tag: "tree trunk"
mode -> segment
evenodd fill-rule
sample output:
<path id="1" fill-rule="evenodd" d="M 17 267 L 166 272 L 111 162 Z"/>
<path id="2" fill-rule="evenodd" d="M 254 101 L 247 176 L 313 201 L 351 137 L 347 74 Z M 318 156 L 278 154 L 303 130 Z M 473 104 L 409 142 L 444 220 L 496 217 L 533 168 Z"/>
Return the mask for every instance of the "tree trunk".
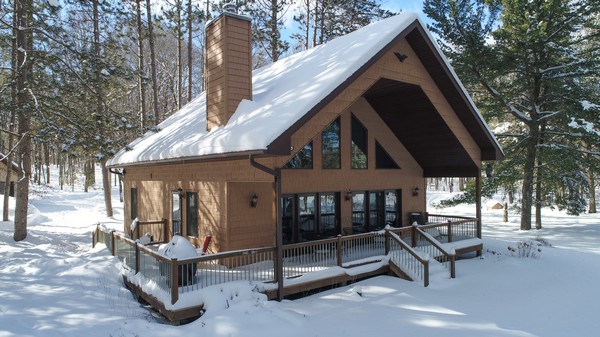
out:
<path id="1" fill-rule="evenodd" d="M 102 93 L 100 61 L 101 57 L 100 48 L 100 35 L 98 21 L 99 23 L 98 0 L 93 1 L 93 13 L 94 35 L 94 52 L 96 60 L 95 68 L 96 94 L 96 113 L 100 116 L 104 116 L 103 91 Z M 113 212 L 111 200 L 111 194 L 110 179 L 106 165 L 106 159 L 104 156 L 101 162 L 102 168 L 103 188 L 107 218 L 113 216 Z M 101 127 L 99 131 L 101 138 L 104 132 L 103 128 Z"/>
<path id="2" fill-rule="evenodd" d="M 590 186 L 589 189 L 590 196 L 589 201 L 589 206 L 588 213 L 594 214 L 597 213 L 596 204 L 596 181 L 594 171 L 592 167 L 588 167 L 588 177 Z M 587 150 L 591 152 L 592 150 L 592 145 L 591 143 L 587 143 Z M 591 155 L 587 154 L 588 157 L 591 161 Z"/>
<path id="3" fill-rule="evenodd" d="M 192 0 L 188 0 L 187 28 L 188 32 L 187 60 L 188 66 L 188 83 L 187 102 L 192 101 L 192 77 L 193 69 L 192 65 L 193 55 L 193 33 L 192 29 L 193 17 L 193 13 Z"/>
<path id="4" fill-rule="evenodd" d="M 16 35 L 17 55 L 17 75 L 16 79 L 17 97 L 17 105 L 18 133 L 20 137 L 17 155 L 20 165 L 22 171 L 22 175 L 17 183 L 16 194 L 16 201 L 14 223 L 14 241 L 23 241 L 27 236 L 27 224 L 29 181 L 31 174 L 31 149 L 30 126 L 32 103 L 28 93 L 29 85 L 29 80 L 33 67 L 31 57 L 26 57 L 27 51 L 31 52 L 33 48 L 32 33 L 31 27 L 33 4 L 33 0 L 24 0 L 20 1 L 15 1 L 15 19 L 19 28 Z"/>
<path id="5" fill-rule="evenodd" d="M 177 20 L 176 35 L 177 33 L 177 87 L 177 100 L 176 107 L 177 105 L 177 110 L 181 109 L 182 101 L 182 93 L 183 71 L 182 61 L 183 57 L 182 46 L 183 37 L 181 24 L 182 24 L 181 16 L 182 4 L 181 0 L 176 0 Z"/>
<path id="6" fill-rule="evenodd" d="M 107 217 L 113 217 L 113 212 L 111 195 L 110 176 L 109 171 L 106 165 L 107 160 L 103 159 L 101 162 L 102 175 L 104 195 L 104 199 L 106 207 L 106 213 Z"/>
<path id="7" fill-rule="evenodd" d="M 153 25 L 150 0 L 146 0 L 146 5 L 148 26 L 148 30 L 149 36 L 148 35 L 150 49 L 152 86 L 153 103 L 154 121 L 154 125 L 157 125 L 160 121 L 159 115 L 158 100 L 158 91 L 157 74 L 156 63 L 155 44 L 153 30 Z"/>
<path id="8" fill-rule="evenodd" d="M 537 230 L 542 229 L 542 203 L 543 193 L 542 188 L 543 174 L 542 157 L 543 147 L 538 145 L 537 156 L 537 162 L 535 170 L 536 172 L 535 177 L 536 181 L 535 202 L 535 227 Z M 541 130 L 538 144 L 541 145 L 544 143 L 544 136 L 546 126 L 543 121 L 541 124 Z"/>
<path id="9" fill-rule="evenodd" d="M 271 32 L 270 36 L 271 42 L 271 49 L 272 61 L 275 62 L 278 60 L 279 54 L 279 41 L 280 35 L 277 23 L 278 19 L 278 0 L 271 0 L 271 15 L 270 26 Z"/>
<path id="10" fill-rule="evenodd" d="M 531 230 L 531 219 L 534 178 L 534 168 L 536 160 L 537 140 L 538 131 L 535 126 L 530 126 L 530 137 L 527 145 L 525 163 L 523 170 L 522 197 L 521 200 L 521 223 L 520 230 Z"/>
<path id="11" fill-rule="evenodd" d="M 137 30 L 138 64 L 139 72 L 138 76 L 138 80 L 140 100 L 140 134 L 143 134 L 146 129 L 147 125 L 147 118 L 146 95 L 147 85 L 145 69 L 144 63 L 143 32 L 143 27 L 141 13 L 141 0 L 136 0 L 136 18 Z"/>
<path id="12" fill-rule="evenodd" d="M 11 86 L 11 100 L 12 106 L 9 110 L 9 115 L 8 136 L 8 151 L 6 155 L 7 165 L 7 172 L 4 189 L 3 208 L 3 221 L 9 221 L 9 202 L 11 178 L 13 173 L 11 169 L 10 170 L 13 160 L 13 152 L 14 140 L 12 132 L 14 132 L 16 119 L 17 95 L 18 91 L 15 80 Z M 11 74 L 13 78 L 17 78 L 17 72 L 18 74 L 17 65 L 19 64 L 17 60 L 17 39 L 13 38 L 11 46 Z M 13 24 L 12 31 L 13 37 L 17 36 L 18 26 L 17 20 L 13 18 Z M 14 11 L 14 18 L 17 18 L 17 7 L 15 4 Z"/>

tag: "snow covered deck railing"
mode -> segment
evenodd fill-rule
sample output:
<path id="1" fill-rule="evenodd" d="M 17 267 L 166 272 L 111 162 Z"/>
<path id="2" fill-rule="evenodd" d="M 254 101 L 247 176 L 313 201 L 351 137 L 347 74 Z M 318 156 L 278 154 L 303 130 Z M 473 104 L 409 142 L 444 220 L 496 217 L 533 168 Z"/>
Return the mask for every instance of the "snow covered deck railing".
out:
<path id="1" fill-rule="evenodd" d="M 461 247 L 468 250 L 481 249 L 479 241 L 476 237 L 477 219 L 464 218 L 453 222 L 394 228 L 374 232 L 343 236 L 282 246 L 282 256 L 278 258 L 276 247 L 271 247 L 224 252 L 183 259 L 170 258 L 158 252 L 156 247 L 146 246 L 129 238 L 123 233 L 107 229 L 99 224 L 93 234 L 93 244 L 102 243 L 122 262 L 124 279 L 132 289 L 171 320 L 183 316 L 172 312 L 185 308 L 189 313 L 192 306 L 201 307 L 202 303 L 191 304 L 187 296 L 184 301 L 178 302 L 181 297 L 210 286 L 240 280 L 256 282 L 265 291 L 271 292 L 277 288 L 276 271 L 276 261 L 280 258 L 283 278 L 289 280 L 333 268 L 349 271 L 356 267 L 369 265 L 373 263 L 383 263 L 399 276 L 415 281 L 422 281 L 426 287 L 429 282 L 429 266 L 432 259 L 442 264 L 449 272 L 451 277 L 455 277 L 455 251 L 448 243 L 478 241 Z"/>

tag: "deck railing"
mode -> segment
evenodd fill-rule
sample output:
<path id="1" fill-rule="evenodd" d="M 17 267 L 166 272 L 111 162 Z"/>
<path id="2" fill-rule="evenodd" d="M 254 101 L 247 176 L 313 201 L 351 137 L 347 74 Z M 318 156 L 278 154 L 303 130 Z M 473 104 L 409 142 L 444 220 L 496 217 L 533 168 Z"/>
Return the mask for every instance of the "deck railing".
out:
<path id="1" fill-rule="evenodd" d="M 134 231 L 132 235 L 133 238 L 139 238 L 143 235 L 150 234 L 153 243 L 165 243 L 169 240 L 165 239 L 168 237 L 168 226 L 167 228 L 168 220 L 166 219 L 162 219 L 160 220 L 138 220 Z"/>
<path id="2" fill-rule="evenodd" d="M 284 278 L 291 278 L 333 267 L 349 267 L 383 260 L 386 255 L 413 280 L 422 280 L 426 286 L 429 281 L 429 264 L 426 255 L 442 263 L 450 272 L 451 277 L 455 276 L 454 256 L 446 251 L 437 242 L 445 243 L 467 238 L 474 238 L 477 232 L 477 219 L 429 215 L 429 220 L 442 222 L 413 227 L 413 226 L 360 234 L 334 237 L 329 239 L 292 244 L 283 246 L 282 266 Z M 122 233 L 107 229 L 99 224 L 93 234 L 93 244 L 100 242 L 105 244 L 114 256 L 117 256 L 127 270 L 133 275 L 140 273 L 143 279 L 154 283 L 160 289 L 169 295 L 173 305 L 181 294 L 213 285 L 240 280 L 263 282 L 276 282 L 275 274 L 276 248 L 272 247 L 234 251 L 206 255 L 182 260 L 172 259 L 158 253 L 156 247 L 146 246 L 132 240 Z"/>

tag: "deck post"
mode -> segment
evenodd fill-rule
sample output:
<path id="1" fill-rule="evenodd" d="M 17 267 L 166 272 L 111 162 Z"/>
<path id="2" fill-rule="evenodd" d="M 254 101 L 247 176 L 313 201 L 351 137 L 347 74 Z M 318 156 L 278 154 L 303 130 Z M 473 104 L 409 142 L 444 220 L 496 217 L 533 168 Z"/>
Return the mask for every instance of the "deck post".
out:
<path id="1" fill-rule="evenodd" d="M 284 289 L 283 278 L 284 273 L 283 270 L 283 235 L 281 213 L 280 207 L 279 203 L 281 195 L 281 169 L 277 168 L 276 167 L 274 177 L 275 182 L 276 198 L 275 202 L 276 228 L 276 275 L 278 287 L 278 291 L 277 300 L 282 302 L 283 298 Z"/>
<path id="2" fill-rule="evenodd" d="M 477 232 L 477 238 L 481 239 L 482 238 L 482 234 L 481 213 L 481 174 L 478 174 L 476 178 L 476 210 Z"/>
<path id="3" fill-rule="evenodd" d="M 384 239 L 385 251 L 385 255 L 388 255 L 390 251 L 390 237 L 389 230 L 386 229 Z"/>
<path id="4" fill-rule="evenodd" d="M 140 251 L 139 247 L 140 243 L 138 242 L 136 242 L 135 247 L 135 270 L 136 274 L 140 272 Z"/>
<path id="5" fill-rule="evenodd" d="M 275 275 L 278 287 L 277 294 L 277 300 L 282 302 L 284 290 L 283 279 L 283 235 L 281 213 L 280 207 L 281 189 L 281 168 L 276 168 L 272 169 L 262 164 L 258 163 L 251 154 L 249 157 L 250 164 L 254 167 L 274 177 L 275 187 L 275 200 L 276 232 L 276 249 L 274 266 L 275 270 Z"/>
<path id="6" fill-rule="evenodd" d="M 178 277 L 179 279 L 178 270 L 178 263 L 177 258 L 172 258 L 170 263 L 171 265 L 171 303 L 174 304 L 177 302 L 178 298 Z"/>
<path id="7" fill-rule="evenodd" d="M 114 257 L 115 255 L 116 250 L 115 247 L 115 234 L 114 236 L 115 230 L 113 230 L 109 233 L 111 234 L 111 252 Z"/>
<path id="8" fill-rule="evenodd" d="M 337 237 L 337 264 L 340 268 L 341 267 L 343 263 L 342 252 L 342 238 L 341 234 L 338 234 Z"/>
<path id="9" fill-rule="evenodd" d="M 447 232 L 448 238 L 448 242 L 452 242 L 452 224 L 451 220 L 448 220 L 448 227 Z"/>

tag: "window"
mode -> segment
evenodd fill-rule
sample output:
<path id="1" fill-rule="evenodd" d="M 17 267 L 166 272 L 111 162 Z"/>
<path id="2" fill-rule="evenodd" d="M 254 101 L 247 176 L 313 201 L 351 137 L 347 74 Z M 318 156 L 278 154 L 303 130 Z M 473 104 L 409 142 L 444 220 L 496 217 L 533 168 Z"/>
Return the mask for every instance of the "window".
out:
<path id="1" fill-rule="evenodd" d="M 401 226 L 401 222 L 399 216 L 401 212 L 398 206 L 402 204 L 399 201 L 401 197 L 401 190 L 396 190 L 394 191 L 385 191 L 385 223 L 396 227 Z"/>
<path id="2" fill-rule="evenodd" d="M 340 123 L 340 119 L 338 118 L 328 126 L 322 131 L 322 169 L 339 169 L 341 165 L 341 160 Z"/>
<path id="3" fill-rule="evenodd" d="M 306 145 L 292 158 L 283 166 L 283 168 L 292 169 L 312 169 L 313 165 L 313 146 L 312 141 Z"/>
<path id="4" fill-rule="evenodd" d="M 286 195 L 281 198 L 283 240 L 284 244 L 314 240 L 322 238 L 334 236 L 339 233 L 339 193 L 312 193 L 310 194 L 304 194 Z"/>
<path id="5" fill-rule="evenodd" d="M 325 194 L 320 194 L 320 203 L 319 207 L 320 217 L 319 230 L 319 234 L 336 235 L 338 226 L 337 225 L 337 214 L 339 214 L 337 207 L 337 199 L 336 194 L 332 193 Z"/>
<path id="6" fill-rule="evenodd" d="M 173 191 L 172 194 L 172 231 L 173 235 L 181 235 L 181 196 L 179 191 Z"/>
<path id="7" fill-rule="evenodd" d="M 316 231 L 315 216 L 316 207 L 315 206 L 315 195 L 299 195 L 298 200 L 299 228 L 302 241 L 310 240 L 313 239 Z"/>
<path id="8" fill-rule="evenodd" d="M 371 191 L 354 193 L 352 200 L 352 219 L 354 232 L 364 232 L 381 229 L 387 225 L 397 226 L 401 225 L 399 214 L 401 213 L 399 205 L 401 190 L 392 190 L 390 191 Z"/>
<path id="9" fill-rule="evenodd" d="M 194 192 L 186 192 L 186 235 L 196 237 L 198 236 L 198 193 Z"/>
<path id="10" fill-rule="evenodd" d="M 132 220 L 137 218 L 138 208 L 138 195 L 137 188 L 131 188 L 130 191 L 130 215 Z"/>
<path id="11" fill-rule="evenodd" d="M 375 192 L 369 192 L 369 227 L 383 228 L 385 225 L 384 199 L 384 195 L 383 191 L 379 191 Z"/>
<path id="12" fill-rule="evenodd" d="M 352 139 L 351 150 L 351 167 L 355 169 L 368 169 L 368 158 L 367 154 L 368 144 L 367 130 L 353 114 L 352 116 L 351 135 Z"/>
<path id="13" fill-rule="evenodd" d="M 286 244 L 292 243 L 297 241 L 296 233 L 294 229 L 295 221 L 295 209 L 294 196 L 283 196 L 281 200 L 282 214 L 282 225 L 283 239 L 283 243 Z"/>
<path id="14" fill-rule="evenodd" d="M 365 232 L 367 225 L 365 217 L 366 204 L 365 203 L 365 193 L 360 192 L 358 193 L 354 193 L 352 197 L 352 219 L 353 231 L 360 232 Z"/>
<path id="15" fill-rule="evenodd" d="M 376 142 L 376 168 L 379 169 L 398 169 L 400 168 L 397 164 L 385 150 L 379 143 L 380 142 Z"/>

